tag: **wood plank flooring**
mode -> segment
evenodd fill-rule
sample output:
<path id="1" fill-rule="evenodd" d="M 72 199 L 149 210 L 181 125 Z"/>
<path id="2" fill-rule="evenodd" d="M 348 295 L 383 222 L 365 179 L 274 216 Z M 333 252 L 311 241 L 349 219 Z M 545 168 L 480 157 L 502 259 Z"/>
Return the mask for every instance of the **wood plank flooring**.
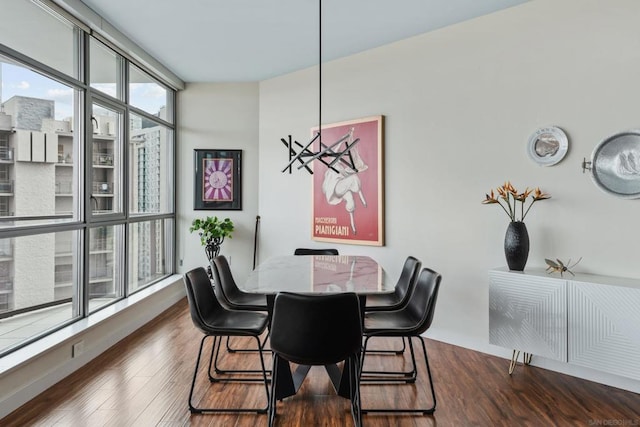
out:
<path id="1" fill-rule="evenodd" d="M 243 414 L 237 415 L 189 414 L 187 400 L 195 359 L 202 335 L 192 324 L 185 299 L 78 371 L 0 421 L 0 426 L 226 426 L 253 427 L 267 425 L 266 415 Z M 512 377 L 507 374 L 508 361 L 495 357 L 431 340 L 426 340 L 437 396 L 437 409 L 433 416 L 411 415 L 364 415 L 364 424 L 371 427 L 402 426 L 640 426 L 640 395 L 533 367 L 518 366 Z M 340 427 L 353 425 L 348 401 L 335 396 L 323 368 L 314 367 L 298 394 L 278 404 L 277 426 L 315 426 Z M 419 378 L 415 385 L 390 386 L 362 385 L 362 400 L 365 407 L 385 405 L 427 405 L 429 395 L 423 360 L 421 356 Z M 262 385 L 210 383 L 203 374 L 195 385 L 198 405 L 237 403 L 260 406 L 266 402 Z M 409 361 L 398 356 L 382 355 L 368 358 L 366 369 L 409 367 Z M 222 366 L 242 364 L 248 368 L 259 366 L 257 356 L 236 353 L 224 355 L 220 362 Z M 374 342 L 378 348 L 399 345 L 399 339 Z M 233 341 L 242 347 L 250 342 Z"/>

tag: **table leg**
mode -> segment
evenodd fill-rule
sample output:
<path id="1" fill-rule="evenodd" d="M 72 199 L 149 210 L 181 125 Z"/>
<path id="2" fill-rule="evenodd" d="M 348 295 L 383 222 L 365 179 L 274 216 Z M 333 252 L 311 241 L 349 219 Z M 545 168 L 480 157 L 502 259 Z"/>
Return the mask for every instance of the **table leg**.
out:
<path id="1" fill-rule="evenodd" d="M 290 363 L 285 359 L 278 357 L 276 363 L 278 363 L 277 370 L 277 378 L 272 379 L 277 382 L 275 399 L 282 400 L 285 398 L 296 394 L 302 383 L 310 370 L 311 366 L 307 365 L 298 365 L 295 371 L 292 374 Z"/>

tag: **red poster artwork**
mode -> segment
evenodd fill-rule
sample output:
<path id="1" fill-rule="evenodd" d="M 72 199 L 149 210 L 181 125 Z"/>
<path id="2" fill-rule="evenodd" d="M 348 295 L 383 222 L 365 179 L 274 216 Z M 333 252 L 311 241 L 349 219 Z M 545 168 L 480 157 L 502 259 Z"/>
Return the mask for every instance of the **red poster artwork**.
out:
<path id="1" fill-rule="evenodd" d="M 314 161 L 313 188 L 313 198 L 312 239 L 321 241 L 380 246 L 384 245 L 383 214 L 383 115 L 327 125 L 323 125 L 321 134 L 323 147 L 329 147 L 339 142 L 331 151 L 340 152 L 350 146 L 349 154 L 343 156 L 344 161 L 337 161 L 330 167 L 318 161 Z M 320 150 L 317 140 L 314 144 L 314 151 Z M 317 134 L 317 128 L 313 128 L 312 135 Z"/>

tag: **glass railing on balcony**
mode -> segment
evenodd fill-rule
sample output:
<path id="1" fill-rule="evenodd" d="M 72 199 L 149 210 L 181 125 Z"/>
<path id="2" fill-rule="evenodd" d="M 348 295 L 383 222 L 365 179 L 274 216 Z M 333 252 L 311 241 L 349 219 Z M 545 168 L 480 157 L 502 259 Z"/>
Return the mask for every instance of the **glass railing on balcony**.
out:
<path id="1" fill-rule="evenodd" d="M 13 193 L 13 180 L 0 180 L 0 193 Z"/>
<path id="2" fill-rule="evenodd" d="M 90 244 L 90 251 L 111 251 L 113 248 L 113 239 L 109 237 L 104 238 L 97 238 L 91 239 Z"/>
<path id="3" fill-rule="evenodd" d="M 14 160 L 13 151 L 13 149 L 11 148 L 4 147 L 0 147 L 0 161 L 8 161 L 10 162 Z"/>
<path id="4" fill-rule="evenodd" d="M 67 164 L 71 165 L 73 164 L 73 160 L 70 154 L 59 153 L 58 156 L 58 163 L 61 164 Z"/>
<path id="5" fill-rule="evenodd" d="M 93 165 L 96 166 L 113 166 L 114 157 L 113 154 L 106 152 L 96 152 L 98 153 L 93 153 Z"/>
<path id="6" fill-rule="evenodd" d="M 4 280 L 6 281 L 0 281 L 0 292 L 3 292 L 12 291 L 13 287 L 13 281 L 8 281 Z"/>
<path id="7" fill-rule="evenodd" d="M 1 240 L 0 241 L 0 258 L 8 257 L 12 257 L 13 255 L 13 246 L 11 243 L 11 239 L 3 239 Z"/>
<path id="8" fill-rule="evenodd" d="M 108 266 L 104 266 L 106 267 L 94 267 L 90 269 L 90 280 L 105 279 L 109 279 L 107 280 L 113 279 L 113 268 Z"/>
<path id="9" fill-rule="evenodd" d="M 73 272 L 70 270 L 64 270 L 60 271 L 55 271 L 54 275 L 55 279 L 55 283 L 68 283 L 72 281 L 73 276 Z"/>
<path id="10" fill-rule="evenodd" d="M 73 182 L 61 181 L 60 182 L 56 182 L 55 187 L 55 193 L 58 194 L 72 194 L 73 192 Z"/>
<path id="11" fill-rule="evenodd" d="M 93 193 L 96 194 L 113 194 L 113 183 L 111 182 L 93 182 Z"/>

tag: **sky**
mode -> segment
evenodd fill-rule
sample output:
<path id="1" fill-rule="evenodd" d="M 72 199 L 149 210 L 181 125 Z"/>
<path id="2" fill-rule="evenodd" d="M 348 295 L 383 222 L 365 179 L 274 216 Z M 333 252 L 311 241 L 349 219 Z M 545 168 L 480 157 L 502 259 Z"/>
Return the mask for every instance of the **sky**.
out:
<path id="1" fill-rule="evenodd" d="M 22 96 L 46 99 L 55 101 L 55 120 L 63 120 L 73 116 L 73 89 L 56 81 L 43 76 L 26 68 L 3 62 L 0 62 L 1 102 L 5 102 L 13 96 Z M 132 104 L 152 114 L 156 114 L 166 103 L 166 91 L 161 86 L 154 84 L 135 83 L 130 86 L 130 98 Z M 93 84 L 94 87 L 112 96 L 115 96 L 115 84 Z"/>

